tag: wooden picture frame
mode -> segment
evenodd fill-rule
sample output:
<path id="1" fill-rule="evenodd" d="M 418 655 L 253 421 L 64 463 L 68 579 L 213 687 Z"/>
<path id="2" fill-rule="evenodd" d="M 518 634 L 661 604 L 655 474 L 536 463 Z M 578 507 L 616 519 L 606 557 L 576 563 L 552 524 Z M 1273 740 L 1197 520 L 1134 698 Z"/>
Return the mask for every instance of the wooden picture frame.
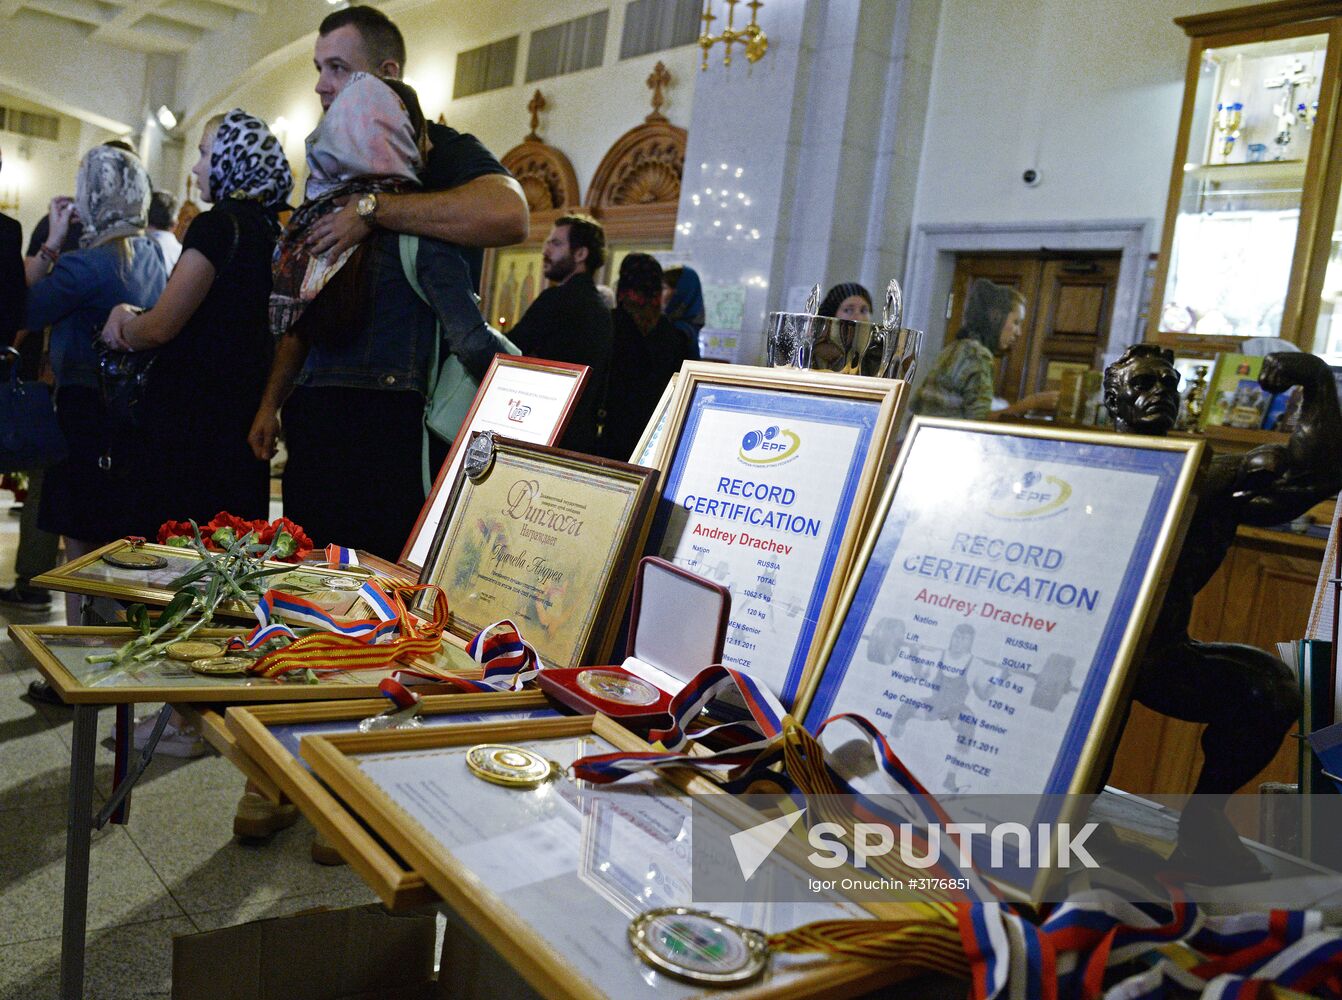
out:
<path id="1" fill-rule="evenodd" d="M 678 372 L 673 374 L 654 409 L 653 414 L 645 428 L 629 460 L 631 464 L 654 467 L 660 450 L 660 446 L 665 437 L 665 432 L 669 417 L 670 407 L 680 376 Z"/>
<path id="2" fill-rule="evenodd" d="M 358 821 L 314 774 L 296 752 L 296 741 L 307 734 L 357 731 L 358 722 L 382 712 L 388 704 L 384 698 L 371 700 L 229 707 L 226 714 L 211 711 L 201 712 L 202 729 L 213 746 L 226 755 L 275 802 L 291 800 L 321 834 L 360 875 L 390 910 L 404 910 L 434 903 L 439 898 L 423 878 Z M 511 714 L 528 711 L 535 719 L 559 715 L 539 691 L 433 695 L 421 700 L 420 715 L 426 726 L 496 724 Z"/>
<path id="3" fill-rule="evenodd" d="M 434 560 L 423 568 L 420 583 L 440 586 L 448 596 L 450 632 L 467 639 L 493 622 L 510 618 L 548 666 L 571 667 L 606 662 L 618 631 L 637 558 L 642 552 L 654 509 L 656 471 L 646 468 L 495 436 L 487 470 L 476 479 L 459 472 L 433 546 Z M 425 617 L 432 609 L 433 593 L 425 592 L 413 609 Z"/>
<path id="4" fill-rule="evenodd" d="M 724 662 L 753 674 L 790 707 L 811 671 L 896 447 L 896 431 L 907 386 L 903 381 L 814 371 L 746 367 L 708 362 L 684 363 L 654 461 L 662 474 L 662 494 L 649 551 L 732 588 L 734 600 Z"/>
<path id="5" fill-rule="evenodd" d="M 486 430 L 538 444 L 553 445 L 561 439 L 577 400 L 587 385 L 590 369 L 585 365 L 500 354 L 490 364 L 472 403 L 402 551 L 399 562 L 417 571 L 434 558 L 433 544 L 468 441 L 473 433 Z"/>
<path id="6" fill-rule="evenodd" d="M 314 683 L 295 683 L 253 676 L 211 677 L 195 674 L 187 663 L 158 657 L 134 668 L 106 667 L 107 675 L 92 683 L 85 673 L 99 670 L 103 665 L 83 665 L 82 656 L 99 651 L 110 652 L 139 634 L 132 629 L 114 626 L 9 625 L 9 633 L 18 647 L 25 651 L 66 704 L 115 704 L 148 702 L 189 703 L 233 702 L 278 702 L 378 697 L 378 683 L 392 670 L 326 675 Z M 247 634 L 245 629 L 200 629 L 190 638 L 217 641 Z"/>
<path id="7" fill-rule="evenodd" d="M 647 745 L 603 715 L 389 733 L 304 738 L 301 747 L 314 772 L 353 812 L 428 881 L 429 885 L 542 995 L 570 1000 L 594 1000 L 601 997 L 701 998 L 704 988 L 650 973 L 626 945 L 627 902 L 591 880 L 601 869 L 584 842 L 556 850 L 536 840 L 525 865 L 498 845 L 498 859 L 520 884 L 501 890 L 495 878 L 460 855 L 478 857 L 488 841 L 457 847 L 447 845 L 363 770 L 355 758 L 363 756 L 433 755 L 433 774 L 442 776 L 441 802 L 490 824 L 504 824 L 519 837 L 529 833 L 525 826 L 514 826 L 503 810 L 525 810 L 547 798 L 579 795 L 620 815 L 635 802 L 624 787 L 594 789 L 564 776 L 538 789 L 503 788 L 478 780 L 457 760 L 448 768 L 442 756 L 460 758 L 470 745 L 499 742 L 536 747 L 543 755 L 553 755 L 554 740 L 565 741 L 569 753 L 647 749 Z M 751 998 L 856 995 L 908 976 L 910 971 L 896 966 L 776 955 L 765 977 L 730 995 Z M 731 811 L 736 803 L 705 777 L 683 773 L 655 780 L 668 799 L 683 801 L 687 791 L 721 800 L 723 810 Z M 559 912 L 541 912 L 522 897 L 540 881 L 549 885 Z M 567 955 L 562 949 L 564 934 L 579 934 L 599 921 L 601 933 Z M 843 908 L 857 918 L 879 912 L 851 903 Z M 575 872 L 578 882 L 566 880 L 559 890 L 548 880 L 566 872 Z M 458 801 L 459 792 L 472 796 L 471 803 Z"/>
<path id="8" fill-rule="evenodd" d="M 140 549 L 168 560 L 168 566 L 162 569 L 142 570 L 115 566 L 103 560 L 104 556 L 133 548 L 128 539 L 119 539 L 33 578 L 33 586 L 67 593 L 160 605 L 167 605 L 176 594 L 169 582 L 201 562 L 199 554 L 193 549 L 145 543 Z M 357 619 L 371 617 L 372 612 L 359 596 L 359 589 L 372 573 L 367 569 L 331 569 L 300 563 L 292 564 L 268 561 L 267 567 L 289 566 L 291 572 L 270 577 L 266 580 L 267 589 L 279 590 L 316 602 L 336 618 Z M 220 602 L 219 614 L 246 619 L 254 619 L 254 608 L 235 600 Z M 323 582 L 340 581 L 336 587 L 321 587 Z"/>
<path id="9" fill-rule="evenodd" d="M 797 702 L 797 715 L 812 732 L 834 713 L 854 712 L 886 731 L 893 750 L 931 794 L 960 793 L 976 797 L 982 819 L 989 796 L 1024 802 L 1036 811 L 1033 822 L 1068 822 L 1098 785 L 1120 732 L 1133 677 L 1183 541 L 1206 448 L 1199 440 L 916 418 L 847 582 L 816 668 Z M 1040 898 L 1052 871 L 1035 867 L 992 877 L 1032 898 Z"/>

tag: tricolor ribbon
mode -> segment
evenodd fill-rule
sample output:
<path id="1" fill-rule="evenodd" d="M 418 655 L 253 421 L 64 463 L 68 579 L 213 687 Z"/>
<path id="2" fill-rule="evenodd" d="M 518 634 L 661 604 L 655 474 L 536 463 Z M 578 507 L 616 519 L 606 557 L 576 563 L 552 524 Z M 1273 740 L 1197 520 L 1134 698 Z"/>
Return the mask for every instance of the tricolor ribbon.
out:
<path id="1" fill-rule="evenodd" d="M 359 567 L 359 561 L 355 550 L 335 544 L 328 544 L 325 549 L 326 560 L 328 565 L 335 568 Z"/>
<path id="2" fill-rule="evenodd" d="M 289 645 L 274 651 L 249 667 L 250 673 L 273 678 L 298 669 L 356 671 L 389 668 L 396 660 L 430 656 L 439 650 L 448 618 L 447 599 L 437 586 L 393 584 L 371 580 L 360 590 L 377 617 L 350 622 L 338 621 L 309 601 L 272 590 L 266 593 L 256 610 L 260 624 L 245 640 L 233 640 L 251 648 L 280 635 L 295 639 Z M 407 609 L 414 595 L 428 590 L 434 594 L 434 616 L 427 622 L 420 621 Z M 319 630 L 300 638 L 284 623 L 273 621 L 273 616 L 281 612 L 290 620 Z"/>
<path id="3" fill-rule="evenodd" d="M 723 665 L 712 665 L 702 670 L 671 699 L 667 711 L 671 718 L 671 726 L 649 733 L 650 742 L 658 742 L 672 750 L 679 750 L 692 739 L 702 741 L 711 734 L 737 742 L 744 740 L 747 746 L 762 745 L 781 732 L 786 712 L 773 693 L 748 674 Z M 691 737 L 687 732 L 688 725 L 699 716 L 708 704 L 725 693 L 736 693 L 745 704 L 751 718 L 747 721 L 729 723 L 697 731 Z"/>
<path id="4" fill-rule="evenodd" d="M 481 668 L 481 676 L 479 680 L 412 670 L 398 671 L 394 676 L 404 684 L 437 684 L 468 692 L 519 691 L 545 668 L 537 650 L 522 638 L 514 622 L 506 619 L 494 623 L 479 631 L 467 644 L 466 651 Z"/>
<path id="5" fill-rule="evenodd" d="M 781 776 L 787 779 L 786 792 L 796 791 L 816 805 L 806 822 L 829 821 L 849 828 L 855 820 L 879 823 L 901 832 L 919 857 L 934 853 L 921 829 L 856 789 L 830 765 L 818 737 L 835 722 L 855 725 L 877 747 L 876 762 L 912 800 L 926 824 L 949 824 L 949 816 L 904 765 L 878 730 L 860 715 L 838 714 L 821 725 L 814 736 L 793 720 L 749 676 L 725 667 L 712 667 L 700 674 L 686 689 L 691 692 L 683 707 L 687 715 L 724 691 L 735 688 L 751 711 L 757 741 L 702 755 L 681 750 L 624 752 L 591 755 L 575 761 L 571 767 L 576 778 L 597 783 L 610 783 L 642 771 L 681 766 L 698 770 L 728 767 L 736 769 L 725 776 L 724 787 L 730 792 L 743 792 L 762 779 L 781 785 L 773 766 L 782 762 Z M 941 860 L 930 868 L 914 869 L 892 854 L 872 865 L 894 876 L 944 879 L 947 885 L 969 884 L 970 889 L 931 890 L 928 898 L 949 900 L 996 899 L 998 894 L 971 869 L 963 872 L 941 852 Z M 674 735 L 680 745 L 720 732 L 729 727 L 714 727 L 686 737 L 678 719 L 673 728 L 651 735 Z M 845 796 L 843 808 L 838 806 L 839 795 Z"/>

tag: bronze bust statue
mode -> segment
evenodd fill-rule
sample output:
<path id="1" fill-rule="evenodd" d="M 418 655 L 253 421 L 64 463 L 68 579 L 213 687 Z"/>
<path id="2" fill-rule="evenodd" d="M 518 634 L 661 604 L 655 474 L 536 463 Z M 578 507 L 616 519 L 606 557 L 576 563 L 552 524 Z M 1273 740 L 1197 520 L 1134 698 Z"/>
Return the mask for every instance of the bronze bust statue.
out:
<path id="1" fill-rule="evenodd" d="M 1134 699 L 1159 713 L 1207 725 L 1200 742 L 1206 757 L 1191 799 L 1181 819 L 1178 850 L 1170 862 L 1204 882 L 1234 882 L 1261 876 L 1262 869 L 1240 841 L 1223 813 L 1226 799 L 1269 764 L 1300 711 L 1297 681 L 1283 662 L 1260 649 L 1240 644 L 1203 642 L 1190 638 L 1187 631 L 1194 599 L 1224 561 L 1240 524 L 1268 526 L 1290 521 L 1342 488 L 1342 419 L 1332 372 L 1317 355 L 1291 352 L 1265 356 L 1259 382 L 1269 392 L 1278 393 L 1298 385 L 1304 390 L 1299 422 L 1287 443 L 1263 445 L 1243 454 L 1214 456 L 1198 482 L 1195 512 L 1134 684 Z M 1149 343 L 1131 346 L 1104 374 L 1104 402 L 1121 432 L 1163 436 L 1174 424 L 1179 412 L 1178 377 L 1171 352 Z"/>

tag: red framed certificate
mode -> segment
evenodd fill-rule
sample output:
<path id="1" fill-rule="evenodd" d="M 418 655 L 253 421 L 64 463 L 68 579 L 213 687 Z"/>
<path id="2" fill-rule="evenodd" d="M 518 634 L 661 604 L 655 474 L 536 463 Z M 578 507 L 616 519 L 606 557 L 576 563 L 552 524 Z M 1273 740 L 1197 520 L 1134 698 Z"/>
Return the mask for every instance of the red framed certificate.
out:
<path id="1" fill-rule="evenodd" d="M 400 564 L 419 570 L 432 561 L 434 541 L 468 441 L 475 431 L 492 430 L 501 435 L 535 444 L 554 445 L 563 434 L 574 407 L 587 382 L 590 369 L 583 365 L 498 354 L 490 365 L 399 558 Z"/>

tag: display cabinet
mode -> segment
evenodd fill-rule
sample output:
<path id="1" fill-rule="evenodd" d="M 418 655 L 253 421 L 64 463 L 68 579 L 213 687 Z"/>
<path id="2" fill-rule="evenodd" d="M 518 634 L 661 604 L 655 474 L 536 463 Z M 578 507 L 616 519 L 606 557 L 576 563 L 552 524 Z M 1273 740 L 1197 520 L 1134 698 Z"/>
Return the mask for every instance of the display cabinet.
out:
<path id="1" fill-rule="evenodd" d="M 1186 83 L 1147 337 L 1184 351 L 1236 350 L 1247 337 L 1280 337 L 1321 354 L 1342 349 L 1342 223 L 1338 218 L 1338 193 L 1342 178 L 1342 151 L 1336 148 L 1339 62 L 1342 58 L 1342 2 L 1286 0 L 1175 20 L 1191 38 Z"/>

